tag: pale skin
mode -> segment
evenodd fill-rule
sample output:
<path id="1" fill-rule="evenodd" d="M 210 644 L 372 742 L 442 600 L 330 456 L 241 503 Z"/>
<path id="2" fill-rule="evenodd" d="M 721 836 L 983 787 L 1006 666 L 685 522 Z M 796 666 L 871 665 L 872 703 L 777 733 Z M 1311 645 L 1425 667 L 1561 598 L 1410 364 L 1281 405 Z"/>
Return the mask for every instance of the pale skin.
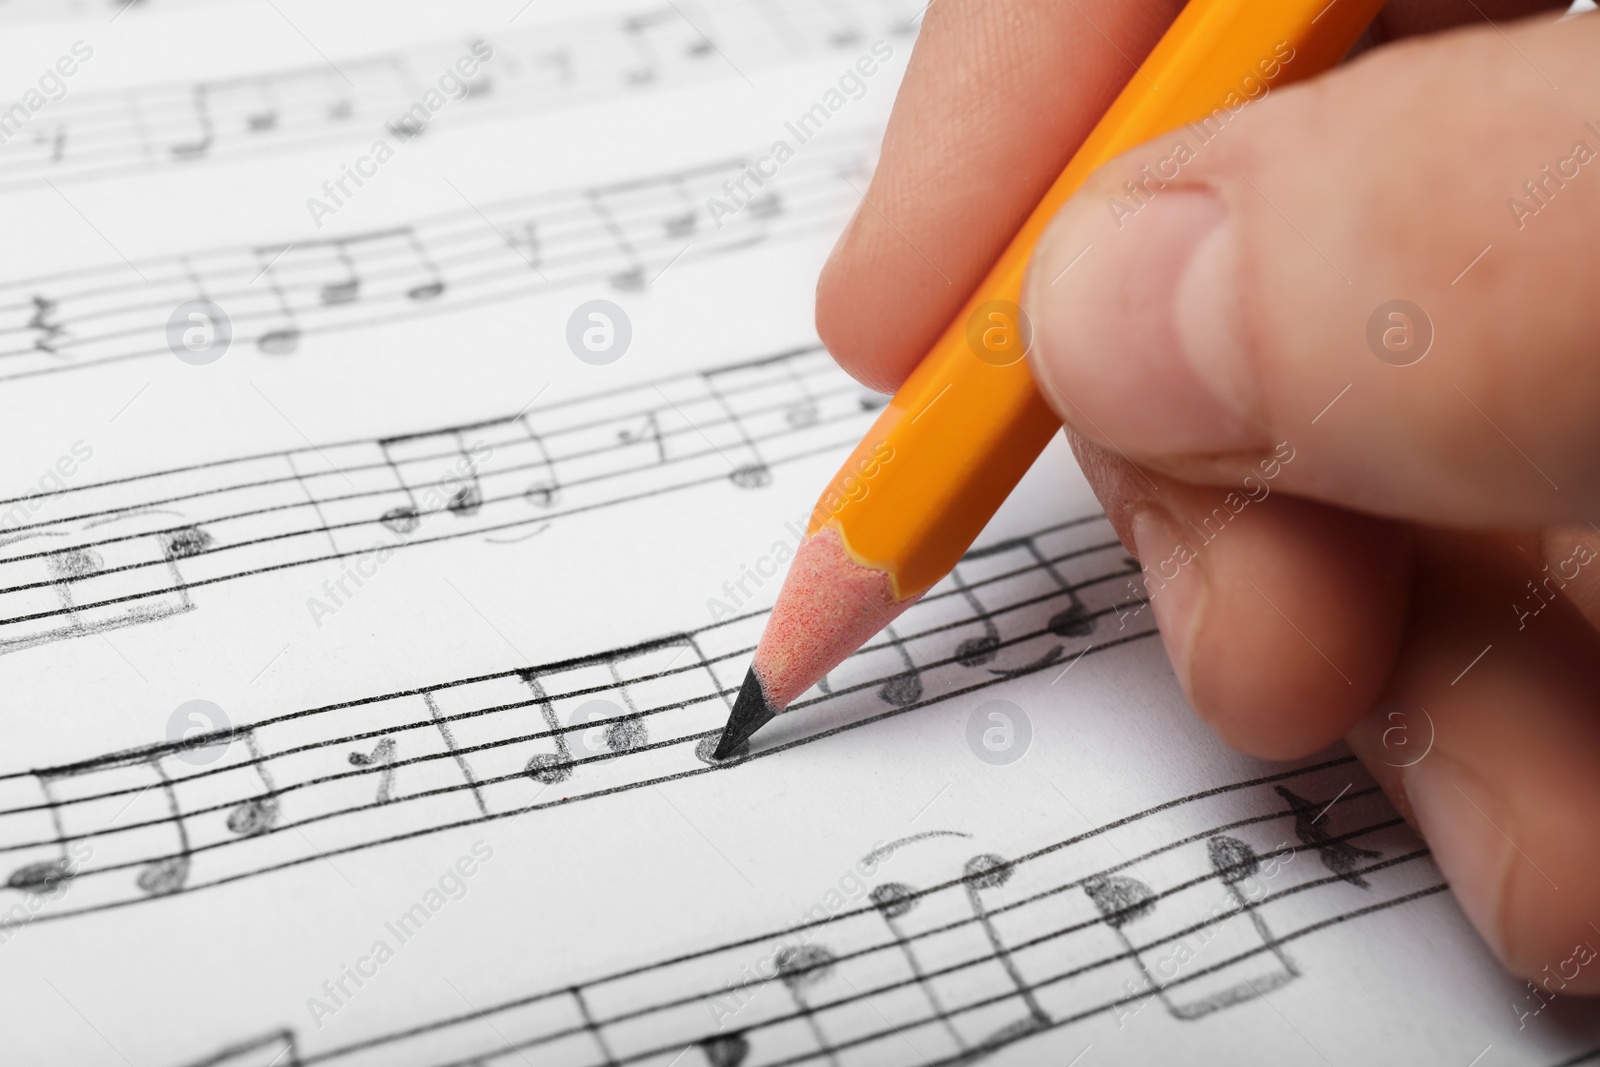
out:
<path id="1" fill-rule="evenodd" d="M 1556 23 L 1560 5 L 1512 0 L 1394 0 L 1373 27 L 1359 57 L 1313 83 L 1274 91 L 1248 107 L 1152 193 L 1130 201 L 1124 183 L 1172 159 L 1173 139 L 1161 137 L 1105 168 L 1057 218 L 1034 260 L 1023 302 L 1036 330 L 1030 365 L 1123 542 L 1149 568 L 1166 564 L 1151 602 L 1179 682 L 1197 713 L 1238 749 L 1275 760 L 1307 756 L 1344 737 L 1428 844 L 1468 918 L 1507 968 L 1560 994 L 1600 994 L 1600 963 L 1573 968 L 1575 945 L 1600 946 L 1600 163 L 1577 161 L 1579 141 L 1600 153 L 1600 14 Z M 933 342 L 1178 10 L 1176 0 L 933 0 L 895 105 L 877 174 L 818 282 L 818 331 L 845 369 L 879 390 L 896 387 Z M 1436 335 L 1427 356 L 1407 367 L 1377 358 L 1366 337 L 1375 310 L 1398 297 L 1421 306 Z M 1211 538 L 1195 531 L 1283 442 L 1294 452 L 1271 481 L 1273 492 Z"/>

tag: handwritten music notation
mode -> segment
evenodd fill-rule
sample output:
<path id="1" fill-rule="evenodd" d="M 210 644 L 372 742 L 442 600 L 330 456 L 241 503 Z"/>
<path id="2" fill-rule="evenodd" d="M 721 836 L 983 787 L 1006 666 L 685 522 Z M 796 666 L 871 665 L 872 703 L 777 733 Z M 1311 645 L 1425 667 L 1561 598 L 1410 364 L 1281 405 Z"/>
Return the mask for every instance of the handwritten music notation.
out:
<path id="1" fill-rule="evenodd" d="M 0 891 L 64 882 L 65 895 L 33 921 L 44 922 L 227 883 L 425 833 L 620 793 L 780 752 L 791 747 L 1150 635 L 1150 626 L 1120 626 L 1130 609 L 1125 582 L 1137 571 L 1100 515 L 979 548 L 962 562 L 964 589 L 943 582 L 801 700 L 820 707 L 775 731 L 768 746 L 718 764 L 711 755 L 766 618 L 762 610 L 639 645 L 315 709 L 60 767 L 0 775 Z M 964 662 L 957 650 L 976 633 L 998 637 L 983 662 Z"/>
<path id="2" fill-rule="evenodd" d="M 526 530 L 571 516 L 711 484 L 752 491 L 770 483 L 776 468 L 812 456 L 844 452 L 858 439 L 886 399 L 856 385 L 815 345 L 746 362 L 528 408 L 516 415 L 381 439 L 339 442 L 243 457 L 63 489 L 53 496 L 53 512 L 8 528 L 0 542 L 0 653 L 167 618 L 195 610 L 194 590 L 274 571 L 468 537 L 513 542 Z"/>
<path id="3" fill-rule="evenodd" d="M 1294 981 L 1318 981 L 1294 962 L 1295 944 L 1375 914 L 1430 898 L 1446 889 L 1426 852 L 1350 756 L 1184 796 L 1011 858 L 987 851 L 966 832 L 928 831 L 880 846 L 869 855 L 876 883 L 865 897 L 800 924 L 620 971 L 561 989 L 529 993 L 337 1047 L 304 1048 L 292 1027 L 268 1031 L 187 1067 L 370 1063 L 609 1065 L 880 1064 L 887 1066 L 972 1063 L 1007 1045 L 1097 1016 L 1113 1015 L 1119 1027 L 1147 1009 L 1186 1023 L 1249 1001 Z M 1300 840 L 1273 787 L 1283 785 L 1328 806 L 1332 843 L 1358 843 L 1374 857 L 1360 864 L 1364 888 L 1329 873 L 1313 859 L 1321 845 Z"/>
<path id="4" fill-rule="evenodd" d="M 705 202 L 746 165 L 742 157 L 719 159 L 690 169 L 609 185 L 479 205 L 382 230 L 252 247 L 203 250 L 139 262 L 137 275 L 122 262 L 0 284 L 0 381 L 75 371 L 136 359 L 172 358 L 164 334 L 173 307 L 195 298 L 219 305 L 231 321 L 233 346 L 252 345 L 262 358 L 292 356 L 305 336 L 476 308 L 559 287 L 596 283 L 631 293 L 647 289 L 667 266 L 737 253 L 751 247 L 833 232 L 859 199 L 842 175 L 862 171 L 873 150 L 873 137 L 858 129 L 809 147 L 768 184 L 763 208 L 713 220 Z"/>
<path id="5" fill-rule="evenodd" d="M 821 0 L 714 0 L 689 6 L 643 5 L 631 12 L 502 30 L 483 39 L 437 42 L 403 51 L 339 59 L 337 68 L 321 64 L 188 84 L 161 82 L 98 93 L 68 94 L 23 133 L 0 147 L 0 192 L 41 183 L 114 178 L 158 168 L 297 151 L 342 142 L 361 150 L 381 136 L 398 145 L 422 133 L 510 116 L 575 107 L 635 94 L 726 80 L 833 53 L 854 57 L 876 39 L 897 40 L 915 35 L 917 6 L 906 0 L 882 0 L 845 9 Z M 449 85 L 451 106 L 419 111 L 415 107 L 462 56 L 488 54 L 481 68 Z"/>

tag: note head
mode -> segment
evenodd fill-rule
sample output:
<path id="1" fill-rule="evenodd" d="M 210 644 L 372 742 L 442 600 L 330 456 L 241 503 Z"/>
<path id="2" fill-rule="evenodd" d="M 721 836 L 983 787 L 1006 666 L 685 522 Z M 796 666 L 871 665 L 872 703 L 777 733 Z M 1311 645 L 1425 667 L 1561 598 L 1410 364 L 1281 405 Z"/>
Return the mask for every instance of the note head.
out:
<path id="1" fill-rule="evenodd" d="M 276 800 L 272 798 L 258 798 L 246 802 L 233 809 L 225 820 L 228 830 L 241 837 L 249 837 L 263 833 L 270 829 L 276 821 L 279 811 Z"/>
<path id="2" fill-rule="evenodd" d="M 1077 637 L 1088 636 L 1094 631 L 1095 623 L 1094 619 L 1088 617 L 1083 606 L 1079 604 L 1074 604 L 1051 616 L 1047 625 L 1051 633 L 1059 637 Z"/>
<path id="3" fill-rule="evenodd" d="M 736 467 L 729 476 L 734 485 L 745 489 L 766 487 L 772 483 L 772 477 L 770 469 L 765 463 L 760 464 L 747 464 Z"/>
<path id="4" fill-rule="evenodd" d="M 215 541 L 210 534 L 196 526 L 191 526 L 165 532 L 161 536 L 163 550 L 167 559 L 172 560 L 191 557 L 205 553 Z"/>
<path id="5" fill-rule="evenodd" d="M 297 350 L 302 332 L 297 328 L 290 328 L 271 331 L 264 334 L 257 340 L 257 348 L 266 354 L 277 356 L 294 354 Z"/>
<path id="6" fill-rule="evenodd" d="M 570 778 L 573 772 L 571 761 L 560 756 L 546 753 L 533 756 L 525 766 L 525 773 L 530 777 L 546 785 L 558 784 Z"/>
<path id="7" fill-rule="evenodd" d="M 966 639 L 959 644 L 955 653 L 955 659 L 962 666 L 970 668 L 981 666 L 992 661 L 996 656 L 1000 642 L 998 637 L 985 635 L 980 637 Z"/>
<path id="8" fill-rule="evenodd" d="M 187 880 L 190 864 L 188 856 L 184 855 L 169 858 L 148 865 L 136 876 L 136 884 L 141 891 L 152 897 L 168 895 L 180 891 Z"/>
<path id="9" fill-rule="evenodd" d="M 907 671 L 893 676 L 883 683 L 878 694 L 880 698 L 891 705 L 903 707 L 916 703 L 923 696 L 923 687 L 919 672 L 915 671 Z"/>
<path id="10" fill-rule="evenodd" d="M 446 285 L 442 280 L 437 280 L 432 282 L 417 286 L 407 291 L 406 295 L 409 300 L 416 301 L 432 300 L 445 293 Z"/>
<path id="11" fill-rule="evenodd" d="M 985 853 L 971 858 L 964 866 L 963 880 L 975 888 L 980 889 L 994 888 L 1006 884 L 1014 871 L 1014 865 L 997 854 Z"/>
<path id="12" fill-rule="evenodd" d="M 400 506 L 385 512 L 380 518 L 380 523 L 393 532 L 404 535 L 415 531 L 420 525 L 421 519 L 418 510 L 411 506 Z"/>
<path id="13" fill-rule="evenodd" d="M 475 485 L 462 487 L 454 494 L 446 505 L 448 511 L 459 516 L 470 516 L 476 514 L 480 509 L 483 503 L 481 489 Z"/>
<path id="14" fill-rule="evenodd" d="M 76 876 L 68 859 L 58 859 L 29 864 L 12 872 L 5 884 L 7 888 L 48 895 L 54 893 L 57 887 Z"/>
<path id="15" fill-rule="evenodd" d="M 893 919 L 909 913 L 918 902 L 919 897 L 913 888 L 903 883 L 890 882 L 873 888 L 869 894 L 869 899 L 886 919 Z"/>
<path id="16" fill-rule="evenodd" d="M 348 280 L 323 286 L 320 292 L 320 299 L 323 304 L 331 306 L 352 303 L 360 297 L 360 282 L 357 278 Z"/>
<path id="17" fill-rule="evenodd" d="M 750 1052 L 750 1043 L 742 1031 L 731 1034 L 720 1035 L 701 1041 L 700 1047 L 711 1067 L 741 1067 Z"/>

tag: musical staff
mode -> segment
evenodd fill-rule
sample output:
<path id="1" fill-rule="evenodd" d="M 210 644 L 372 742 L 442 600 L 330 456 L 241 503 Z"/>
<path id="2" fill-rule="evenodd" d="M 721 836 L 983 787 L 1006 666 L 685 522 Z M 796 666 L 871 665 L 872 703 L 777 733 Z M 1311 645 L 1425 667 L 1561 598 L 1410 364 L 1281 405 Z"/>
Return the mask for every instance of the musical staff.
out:
<path id="1" fill-rule="evenodd" d="M 561 287 L 596 283 L 637 291 L 678 258 L 686 263 L 835 230 L 858 198 L 838 176 L 844 163 L 868 156 L 876 139 L 859 129 L 808 149 L 772 181 L 785 190 L 781 211 L 743 211 L 714 225 L 705 201 L 746 164 L 743 158 L 718 159 L 689 169 L 610 185 L 477 205 L 378 231 L 242 248 L 217 248 L 140 261 L 135 275 L 125 262 L 0 283 L 0 381 L 71 372 L 137 359 L 172 358 L 164 340 L 166 319 L 177 304 L 200 297 L 216 303 L 230 317 L 234 346 L 252 345 L 261 359 L 293 356 L 305 336 L 466 310 Z M 699 231 L 690 239 L 676 232 L 685 216 L 684 188 Z"/>
<path id="2" fill-rule="evenodd" d="M 745 71 L 764 71 L 834 53 L 853 59 L 872 39 L 907 40 L 914 34 L 917 6 L 906 0 L 881 0 L 846 14 L 818 0 L 716 0 L 695 4 L 692 23 L 670 4 L 644 4 L 632 13 L 505 29 L 486 39 L 443 40 L 397 52 L 337 59 L 349 82 L 325 65 L 310 65 L 186 85 L 159 82 L 106 92 L 70 94 L 52 106 L 52 123 L 29 128 L 0 147 L 0 192 L 56 181 L 108 180 L 154 169 L 295 152 L 345 143 L 357 154 L 384 133 L 397 145 L 421 134 L 535 112 L 566 109 L 638 94 L 739 78 L 718 47 Z M 444 74 L 450 76 L 449 103 L 432 114 L 417 105 Z M 471 57 L 472 76 L 459 76 L 461 58 Z M 845 25 L 858 33 L 852 41 L 838 36 Z"/>
<path id="3" fill-rule="evenodd" d="M 861 901 L 825 917 L 611 973 L 574 986 L 520 995 L 350 1043 L 311 1050 L 288 1028 L 231 1048 L 301 1066 L 385 1062 L 503 1066 L 529 1061 L 571 1066 L 687 1063 L 729 1067 L 866 1062 L 888 1066 L 971 1063 L 1005 1046 L 1101 1015 L 1125 1019 L 1156 1003 L 1181 1023 L 1200 1017 L 1195 1004 L 1221 1011 L 1272 990 L 1232 984 L 1236 978 L 1275 968 L 1293 981 L 1318 981 L 1320 976 L 1282 969 L 1295 944 L 1372 915 L 1428 899 L 1446 888 L 1423 848 L 1349 756 L 1180 797 L 1011 858 L 980 851 L 964 833 L 922 834 L 879 848 L 885 878 Z M 1354 778 L 1356 786 L 1343 798 L 1338 835 L 1382 856 L 1362 863 L 1366 891 L 1305 861 L 1306 845 L 1288 845 L 1293 814 L 1274 802 L 1274 782 L 1329 797 Z M 1106 887 L 1130 874 L 1144 878 L 1138 904 L 1106 912 Z M 189 1067 L 259 1062 L 213 1056 Z M 1163 974 L 1149 978 L 1149 961 L 1175 961 Z"/>
<path id="4" fill-rule="evenodd" d="M 767 614 L 754 612 L 643 644 L 284 715 L 255 723 L 54 768 L 0 775 L 0 868 L 29 883 L 70 847 L 88 845 L 93 857 L 70 868 L 68 894 L 34 922 L 46 922 L 231 882 L 425 833 L 620 793 L 758 758 L 915 708 L 985 688 L 1034 664 L 1054 662 L 1049 649 L 1100 651 L 1153 633 L 1148 629 L 1099 640 L 1095 627 L 1116 616 L 1132 566 L 1103 517 L 1093 516 L 986 547 L 968 582 L 988 598 L 988 619 L 1001 635 L 995 669 L 961 667 L 955 655 L 958 633 L 972 622 L 967 603 L 952 586 L 941 584 L 830 676 L 828 691 L 814 690 L 800 702 L 821 704 L 773 745 L 719 764 L 710 755 Z M 1067 640 L 1052 632 L 1048 622 L 1068 596 L 1036 561 L 1040 558 L 1070 581 L 1070 594 L 1088 606 L 1089 633 Z M 919 697 L 910 702 L 883 691 L 886 681 L 903 675 L 907 660 L 920 664 Z M 314 823 L 321 852 L 314 850 L 303 828 Z M 877 693 L 880 701 L 847 696 Z"/>
<path id="5" fill-rule="evenodd" d="M 273 571 L 468 537 L 505 539 L 531 526 L 692 487 L 721 484 L 748 492 L 770 483 L 773 469 L 812 456 L 844 452 L 860 437 L 883 399 L 856 386 L 818 346 L 531 408 L 516 415 L 378 440 L 337 442 L 68 487 L 54 495 L 60 513 L 12 528 L 0 549 L 0 653 L 162 619 L 196 609 L 195 590 Z M 802 396 L 815 415 L 799 424 L 789 416 Z"/>

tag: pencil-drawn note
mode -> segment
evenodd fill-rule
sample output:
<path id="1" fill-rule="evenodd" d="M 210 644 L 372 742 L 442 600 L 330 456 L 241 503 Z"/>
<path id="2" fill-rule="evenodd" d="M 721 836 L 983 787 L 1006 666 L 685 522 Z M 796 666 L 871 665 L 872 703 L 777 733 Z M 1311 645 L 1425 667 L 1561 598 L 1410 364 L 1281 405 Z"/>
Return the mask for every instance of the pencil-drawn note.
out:
<path id="1" fill-rule="evenodd" d="M 751 1050 L 750 1042 L 742 1031 L 723 1035 L 718 1035 L 699 1042 L 699 1048 L 705 1059 L 707 1067 L 742 1067 Z"/>
<path id="2" fill-rule="evenodd" d="M 1295 819 L 1294 832 L 1303 845 L 1314 848 L 1319 852 L 1323 865 L 1334 875 L 1359 888 L 1370 889 L 1370 884 L 1356 871 L 1362 860 L 1380 858 L 1381 852 L 1355 846 L 1347 841 L 1338 839 L 1328 828 L 1331 819 L 1329 812 L 1338 798 L 1321 804 L 1314 803 L 1281 786 L 1276 786 L 1275 791 L 1288 805 Z"/>
<path id="3" fill-rule="evenodd" d="M 502 229 L 506 242 L 531 270 L 538 273 L 543 265 L 543 246 L 537 222 L 529 219 L 517 224 L 507 224 Z"/>
<path id="4" fill-rule="evenodd" d="M 666 448 L 657 413 L 653 411 L 644 416 L 643 420 L 632 426 L 621 429 L 617 432 L 619 442 L 630 445 L 634 444 L 649 443 L 654 444 L 658 463 L 667 462 Z"/>
<path id="5" fill-rule="evenodd" d="M 274 269 L 278 260 L 289 251 L 287 246 L 276 248 L 257 248 L 252 251 L 260 265 L 256 280 L 265 279 L 273 295 L 280 322 L 257 336 L 257 348 L 265 354 L 276 356 L 289 355 L 297 351 L 301 337 L 301 330 L 294 311 Z"/>
<path id="6" fill-rule="evenodd" d="M 352 258 L 349 249 L 350 239 L 340 239 L 332 242 L 332 248 L 344 277 L 337 281 L 324 284 L 319 291 L 319 299 L 323 305 L 339 305 L 351 303 L 361 298 L 362 279 Z"/>
<path id="7" fill-rule="evenodd" d="M 1164 938 L 1151 948 L 1154 966 L 1145 966 L 1146 980 L 1155 985 L 1156 974 L 1162 979 L 1156 991 L 1172 1017 L 1189 1022 L 1216 1011 L 1262 997 L 1296 978 L 1299 973 L 1271 932 L 1257 905 L 1266 898 L 1268 875 L 1263 874 L 1260 856 L 1245 841 L 1220 833 L 1206 840 L 1206 855 L 1217 882 L 1201 881 L 1174 894 L 1165 906 L 1180 910 L 1170 921 L 1191 934 L 1177 939 Z M 1220 883 L 1226 895 L 1219 901 L 1209 888 Z"/>
<path id="8" fill-rule="evenodd" d="M 927 976 L 927 971 L 900 920 L 911 912 L 922 899 L 914 888 L 904 883 L 888 882 L 875 887 L 869 894 L 869 898 L 888 928 L 909 968 L 914 980 L 926 999 L 935 1017 L 941 1020 L 943 1028 L 963 1055 L 968 1051 L 968 1044 Z"/>
<path id="9" fill-rule="evenodd" d="M 761 488 L 770 485 L 772 480 L 771 467 L 762 455 L 741 414 L 717 383 L 725 372 L 709 371 L 702 375 L 704 388 L 720 410 L 725 432 L 719 435 L 730 442 L 730 448 L 722 449 L 724 456 L 734 466 L 729 476 L 734 485 L 744 489 Z"/>
<path id="10" fill-rule="evenodd" d="M 191 95 L 191 103 L 198 135 L 192 139 L 179 142 L 170 146 L 171 157 L 178 160 L 191 160 L 204 158 L 210 151 L 215 138 L 215 132 L 210 110 L 210 104 L 207 85 L 202 83 L 195 86 Z"/>
<path id="11" fill-rule="evenodd" d="M 892 676 L 883 682 L 878 691 L 879 698 L 889 704 L 902 707 L 916 703 L 923 695 L 923 685 L 920 671 L 911 657 L 903 639 L 891 623 L 882 632 L 887 635 L 888 643 L 898 654 L 906 669 Z"/>
<path id="12" fill-rule="evenodd" d="M 229 812 L 225 823 L 228 830 L 239 837 L 251 837 L 267 832 L 276 822 L 280 813 L 279 801 L 266 760 L 259 747 L 253 730 L 247 730 L 241 735 L 248 751 L 249 763 L 259 777 L 262 791 L 257 795 L 237 805 Z"/>
<path id="13" fill-rule="evenodd" d="M 260 78 L 255 80 L 255 88 L 258 98 L 258 104 L 245 114 L 245 129 L 252 134 L 269 132 L 278 129 L 280 113 L 270 78 Z"/>
<path id="14" fill-rule="evenodd" d="M 991 614 L 962 576 L 959 566 L 952 570 L 951 579 L 982 628 L 982 635 L 963 639 L 957 646 L 954 659 L 964 667 L 973 668 L 989 663 L 996 657 L 1001 641 L 1000 634 Z"/>
<path id="15" fill-rule="evenodd" d="M 804 945 L 798 947 L 788 946 L 778 952 L 775 961 L 778 976 L 789 993 L 818 1047 L 826 1056 L 827 1062 L 837 1067 L 839 1061 L 817 1019 L 805 993 L 806 989 L 824 980 L 836 966 L 836 956 L 828 949 L 819 945 Z"/>
<path id="16" fill-rule="evenodd" d="M 7 879 L 4 887 L 26 892 L 34 892 L 47 895 L 55 892 L 57 888 L 75 876 L 71 861 L 66 859 L 59 859 L 35 862 L 14 870 Z"/>
<path id="17" fill-rule="evenodd" d="M 59 338 L 67 332 L 57 317 L 59 311 L 57 302 L 37 293 L 30 295 L 32 315 L 26 324 L 27 328 L 37 331 L 33 341 L 34 349 L 55 355 L 57 351 L 56 345 Z"/>
<path id="18" fill-rule="evenodd" d="M 1150 886 L 1135 878 L 1119 875 L 1102 876 L 1098 875 L 1084 880 L 1082 887 L 1095 905 L 1105 923 L 1112 928 L 1120 930 L 1129 923 L 1150 914 L 1155 909 L 1155 895 Z"/>
<path id="19" fill-rule="evenodd" d="M 182 890 L 188 878 L 192 853 L 188 829 L 171 780 L 159 758 L 152 757 L 148 763 L 159 779 L 160 788 L 164 794 L 170 811 L 171 823 L 178 835 L 180 850 L 178 854 L 161 858 L 145 865 L 136 876 L 135 881 L 138 888 L 149 897 L 165 896 Z"/>
<path id="20" fill-rule="evenodd" d="M 637 61 L 624 72 L 626 83 L 635 86 L 654 84 L 660 79 L 665 65 L 675 54 L 698 60 L 711 55 L 714 50 L 712 43 L 676 9 L 664 9 L 630 17 L 623 24 L 628 41 L 635 51 Z"/>
<path id="21" fill-rule="evenodd" d="M 985 853 L 970 858 L 963 868 L 962 881 L 970 906 L 981 925 L 992 949 L 1028 1013 L 1025 1019 L 1009 1024 L 984 1041 L 984 1045 L 993 1047 L 1015 1040 L 1024 1034 L 1049 1027 L 1051 1019 L 1043 1009 L 1030 985 L 1024 980 L 1008 947 L 1003 941 L 983 900 L 982 892 L 1005 885 L 1014 873 L 1014 866 L 997 854 Z"/>
<path id="22" fill-rule="evenodd" d="M 552 753 L 539 753 L 530 758 L 525 767 L 525 774 L 545 786 L 561 783 L 570 778 L 573 772 L 573 757 L 568 743 L 566 727 L 559 719 L 554 707 L 536 672 L 524 671 L 519 674 L 533 694 L 538 706 L 547 733 L 556 751 Z"/>
<path id="23" fill-rule="evenodd" d="M 627 265 L 611 274 L 609 283 L 616 289 L 627 292 L 638 292 L 643 290 L 647 283 L 646 267 L 634 243 L 628 236 L 608 202 L 609 194 L 601 189 L 589 189 L 586 194 L 588 205 L 600 222 L 601 226 Z"/>
<path id="24" fill-rule="evenodd" d="M 522 497 L 535 507 L 553 507 L 562 493 L 562 482 L 555 472 L 555 460 L 550 458 L 550 450 L 544 444 L 544 439 L 535 433 L 526 413 L 516 419 L 538 458 L 530 465 L 536 472 L 522 491 Z"/>
<path id="25" fill-rule="evenodd" d="M 396 743 L 392 737 L 382 737 L 370 753 L 353 752 L 348 755 L 348 761 L 354 767 L 380 767 L 375 803 L 380 805 L 388 803 L 392 798 L 391 792 L 395 775 Z"/>
<path id="26" fill-rule="evenodd" d="M 446 291 L 446 284 L 437 265 L 420 240 L 413 228 L 408 227 L 405 232 L 407 240 L 427 280 L 409 288 L 406 292 L 407 299 L 414 301 L 426 301 L 436 299 Z"/>

